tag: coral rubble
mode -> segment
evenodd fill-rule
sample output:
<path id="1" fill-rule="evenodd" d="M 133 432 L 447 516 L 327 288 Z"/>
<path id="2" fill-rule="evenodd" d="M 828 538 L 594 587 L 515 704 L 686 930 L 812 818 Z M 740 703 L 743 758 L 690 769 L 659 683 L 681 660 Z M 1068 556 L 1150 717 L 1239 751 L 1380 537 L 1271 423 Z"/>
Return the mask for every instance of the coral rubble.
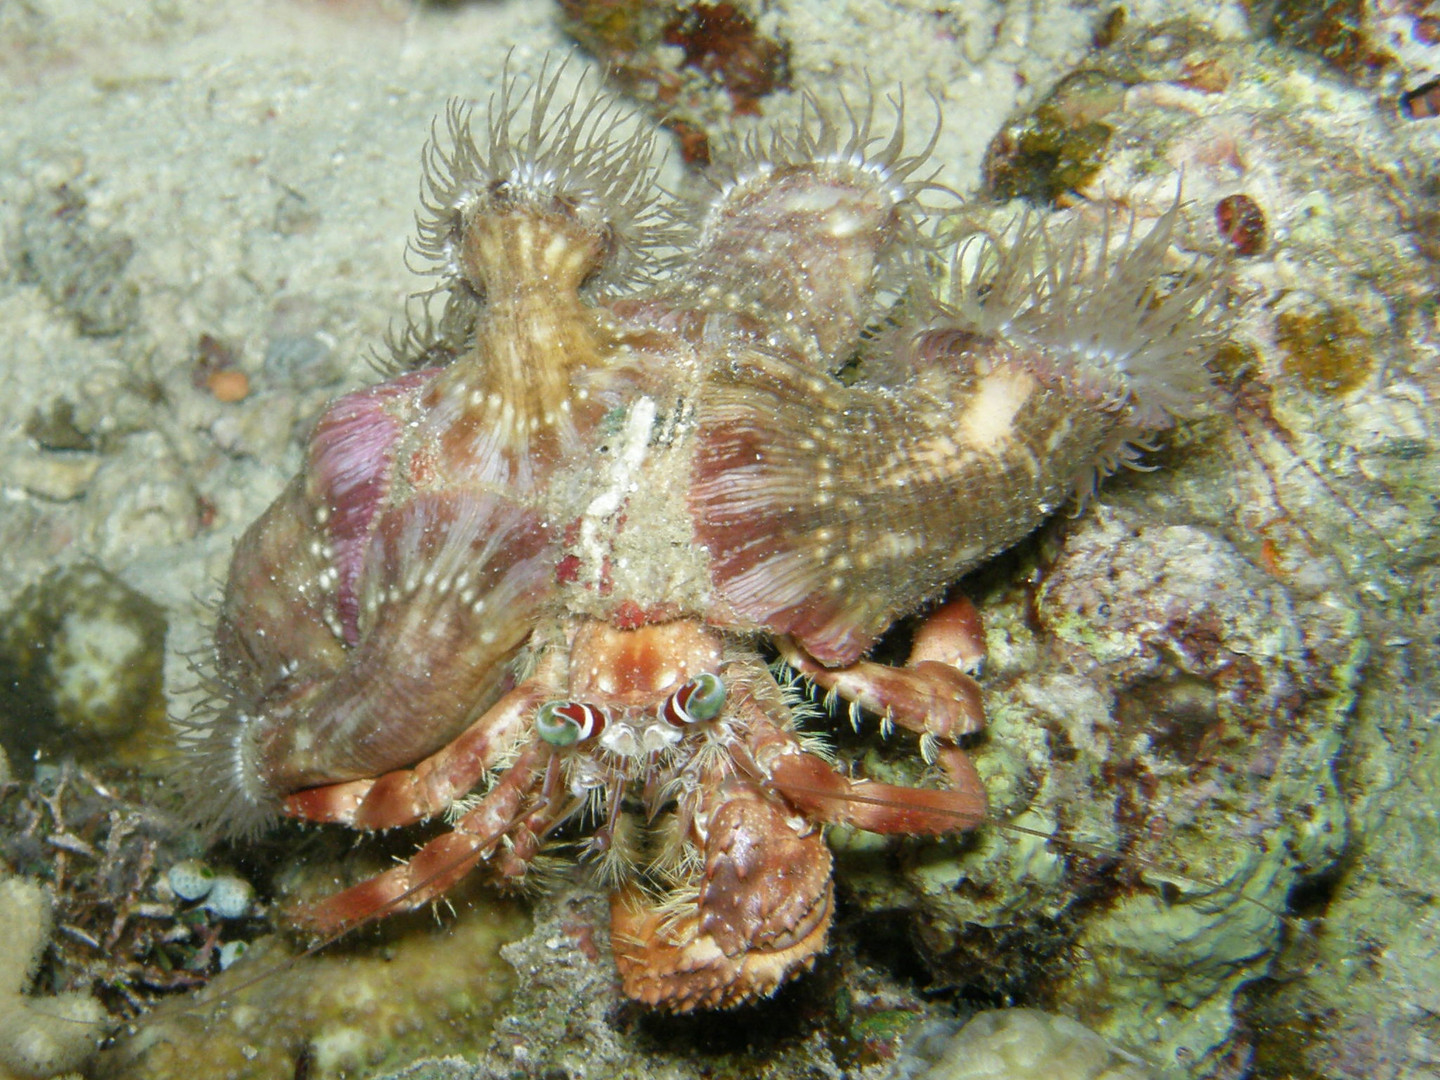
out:
<path id="1" fill-rule="evenodd" d="M 17 1080 L 44 1080 L 77 1069 L 92 1056 L 109 1027 L 109 1018 L 103 1006 L 87 993 L 70 993 L 32 997 L 25 993 L 35 975 L 54 928 L 50 897 L 42 886 L 23 878 L 9 877 L 0 880 L 0 1077 Z"/>
<path id="2" fill-rule="evenodd" d="M 1066 205 L 1122 197 L 1136 207 L 1166 205 L 1179 180 L 1198 211 L 1185 243 L 1198 251 L 1230 246 L 1235 323 L 1217 364 L 1223 407 L 1152 461 L 1171 466 L 1163 483 L 1112 484 L 1098 504 L 1015 555 L 1013 566 L 977 582 L 990 627 L 991 754 L 981 759 L 993 801 L 1018 824 L 1079 842 L 1045 846 L 995 830 L 972 848 L 910 856 L 907 898 L 865 873 L 854 879 L 875 908 L 919 906 L 921 936 L 944 976 L 979 994 L 1012 995 L 1070 1014 L 1174 1076 L 1222 1076 L 1299 1057 L 1321 1074 L 1364 1075 L 1382 1063 L 1402 1074 L 1426 1061 L 1424 971 L 1435 971 L 1435 894 L 1378 852 L 1380 835 L 1396 837 L 1410 866 L 1435 866 L 1435 848 L 1414 825 L 1434 808 L 1433 735 L 1419 718 L 1435 714 L 1432 605 L 1425 599 L 1436 561 L 1433 406 L 1440 388 L 1431 288 L 1437 270 L 1423 225 L 1438 134 L 1376 111 L 1374 93 L 1272 44 L 1223 40 L 1189 21 L 1127 31 L 1087 60 L 997 143 L 990 176 L 999 194 L 1015 190 L 1017 131 L 1071 132 L 1087 154 L 1034 154 L 1026 190 Z M 1352 1017 L 1357 983 L 1339 975 L 1364 938 L 1397 941 L 1396 963 L 1364 981 L 1364 1017 Z M 1291 919 L 1291 907 L 1338 920 L 1336 936 Z M 963 214 L 1000 229 L 1010 213 L 971 205 Z M 1397 775 L 1413 802 L 1389 793 Z M 1276 1009 L 1271 974 L 1289 1007 Z M 1265 1044 L 1278 1015 L 1276 1048 Z"/>
<path id="3" fill-rule="evenodd" d="M 376 1075 L 405 1066 L 425 1053 L 473 1054 L 489 1042 L 491 1025 L 508 1000 L 515 974 L 498 956 L 498 947 L 522 933 L 527 919 L 512 905 L 482 898 L 444 926 L 410 923 L 403 938 L 389 943 L 357 942 L 327 954 L 297 958 L 297 951 L 274 936 L 260 940 L 212 981 L 205 998 L 168 1001 L 148 1016 L 137 1034 L 101 1055 L 96 1074 L 108 1080 L 183 1080 L 194 1075 L 195 1047 L 205 1046 L 206 1076 L 219 1080 L 266 1080 L 310 1068 L 316 1076 Z"/>

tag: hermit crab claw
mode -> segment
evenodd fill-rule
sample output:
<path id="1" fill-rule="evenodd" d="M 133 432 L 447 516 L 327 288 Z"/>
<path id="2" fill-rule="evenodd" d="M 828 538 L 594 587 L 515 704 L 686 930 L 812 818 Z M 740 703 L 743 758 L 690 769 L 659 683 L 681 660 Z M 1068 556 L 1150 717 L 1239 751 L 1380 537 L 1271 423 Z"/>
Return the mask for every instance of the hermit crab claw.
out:
<path id="1" fill-rule="evenodd" d="M 711 814 L 706 837 L 704 869 L 698 891 L 657 903 L 633 885 L 612 897 L 612 945 L 626 996 L 675 1012 L 728 1007 L 771 994 L 794 974 L 809 968 L 824 945 L 834 909 L 830 854 L 819 829 L 791 813 L 751 784 L 737 785 Z"/>

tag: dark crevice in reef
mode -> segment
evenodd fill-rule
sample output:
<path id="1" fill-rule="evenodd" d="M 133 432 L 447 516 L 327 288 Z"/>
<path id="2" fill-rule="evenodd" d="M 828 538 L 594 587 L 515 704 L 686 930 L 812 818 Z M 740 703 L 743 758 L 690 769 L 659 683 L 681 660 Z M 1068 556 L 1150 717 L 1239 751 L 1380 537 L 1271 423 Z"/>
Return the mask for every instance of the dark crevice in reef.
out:
<path id="1" fill-rule="evenodd" d="M 899 982 L 925 988 L 932 982 L 932 973 L 910 931 L 911 918 L 909 913 L 901 911 L 875 911 L 847 923 L 844 929 L 846 936 L 854 943 L 856 958 L 861 962 L 883 970 Z"/>
<path id="2" fill-rule="evenodd" d="M 936 958 L 931 991 L 969 1009 L 990 1009 L 1024 1005 L 1046 1007 L 1048 996 L 1047 987 L 1058 971 L 1067 968 L 1073 935 L 1073 923 L 1063 918 L 1059 920 L 1037 919 L 1002 927 L 967 925 L 955 939 L 948 955 Z"/>
<path id="3" fill-rule="evenodd" d="M 1299 879 L 1288 893 L 1286 907 L 1289 914 L 1298 919 L 1311 919 L 1322 918 L 1327 914 L 1330 904 L 1337 896 L 1346 871 L 1345 860 L 1341 860 L 1319 873 Z"/>
<path id="4" fill-rule="evenodd" d="M 639 1048 L 649 1044 L 651 1051 L 704 1060 L 722 1071 L 728 1066 L 739 1068 L 743 1076 L 745 1061 L 757 1067 L 784 1049 L 805 1039 L 813 1031 L 815 1018 L 828 1009 L 820 984 L 830 985 L 823 975 L 786 984 L 775 996 L 721 1012 L 702 1011 L 680 1015 L 659 1013 L 632 1003 L 623 1004 L 613 1021 L 618 1029 L 636 1038 Z"/>

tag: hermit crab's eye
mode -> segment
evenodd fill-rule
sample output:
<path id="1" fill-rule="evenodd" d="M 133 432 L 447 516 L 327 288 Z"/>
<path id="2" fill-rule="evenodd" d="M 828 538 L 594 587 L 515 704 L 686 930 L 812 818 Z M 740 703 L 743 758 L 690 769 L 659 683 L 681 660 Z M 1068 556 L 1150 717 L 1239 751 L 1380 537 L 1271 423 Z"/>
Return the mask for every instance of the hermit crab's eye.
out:
<path id="1" fill-rule="evenodd" d="M 661 709 L 662 717 L 674 726 L 683 727 L 693 723 L 712 719 L 719 714 L 725 702 L 726 692 L 724 685 L 718 676 L 708 672 L 703 672 L 679 689 L 666 700 Z"/>
<path id="2" fill-rule="evenodd" d="M 567 747 L 588 740 L 601 732 L 605 726 L 605 714 L 597 707 L 586 703 L 570 701 L 552 701 L 542 706 L 537 714 L 536 727 L 541 739 L 552 746 Z"/>

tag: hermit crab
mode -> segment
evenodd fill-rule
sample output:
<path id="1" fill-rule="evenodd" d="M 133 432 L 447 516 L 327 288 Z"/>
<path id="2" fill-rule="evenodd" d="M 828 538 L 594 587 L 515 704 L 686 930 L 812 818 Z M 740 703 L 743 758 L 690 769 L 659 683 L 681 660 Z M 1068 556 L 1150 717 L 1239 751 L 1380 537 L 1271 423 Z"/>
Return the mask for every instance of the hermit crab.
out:
<path id="1" fill-rule="evenodd" d="M 984 725 L 973 669 L 984 651 L 974 608 L 945 594 L 961 574 L 1015 541 L 1205 397 L 1204 352 L 1214 339 L 1215 273 L 1163 274 L 1179 205 L 1146 231 L 1111 225 L 1090 245 L 1027 222 L 1003 236 L 952 237 L 928 205 L 927 148 L 907 151 L 900 107 L 809 108 L 802 122 L 743 142 L 700 197 L 674 198 L 657 185 L 654 137 L 614 98 L 547 65 L 533 83 L 508 75 L 477 137 L 469 108 L 452 104 L 426 153 L 417 255 L 442 311 L 401 335 L 385 382 L 338 399 L 315 424 L 301 472 L 238 543 L 218 616 L 209 704 L 181 735 L 204 819 L 229 834 L 255 833 L 280 815 L 373 830 L 445 814 L 453 827 L 396 869 L 292 914 L 321 935 L 432 900 L 476 867 L 518 884 L 544 848 L 568 836 L 612 888 L 612 942 L 627 995 L 670 1011 L 731 1006 L 771 992 L 823 950 L 834 904 L 825 824 L 917 835 L 973 828 L 985 818 L 985 792 L 958 739 Z M 914 732 L 936 782 L 911 789 L 852 776 L 809 729 L 803 681 Z M 907 663 L 890 667 L 866 656 L 893 623 L 925 612 Z"/>

